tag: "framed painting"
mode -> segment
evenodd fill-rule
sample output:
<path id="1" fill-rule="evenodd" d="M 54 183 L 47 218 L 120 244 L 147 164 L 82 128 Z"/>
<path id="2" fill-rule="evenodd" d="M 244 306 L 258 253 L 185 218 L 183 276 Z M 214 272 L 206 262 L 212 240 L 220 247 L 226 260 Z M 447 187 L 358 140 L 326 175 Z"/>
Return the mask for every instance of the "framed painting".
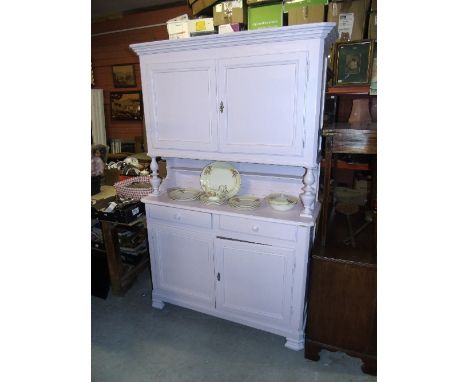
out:
<path id="1" fill-rule="evenodd" d="M 124 64 L 122 65 L 113 65 L 112 68 L 113 80 L 115 88 L 121 88 L 136 87 L 136 81 L 134 69 L 134 64 Z"/>
<path id="2" fill-rule="evenodd" d="M 337 43 L 335 54 L 334 77 L 334 82 L 335 86 L 345 86 L 366 85 L 370 83 L 373 57 L 373 48 L 374 42 L 370 40 L 357 41 L 349 42 Z"/>
<path id="3" fill-rule="evenodd" d="M 143 120 L 143 114 L 142 95 L 140 91 L 136 91 L 132 92 L 110 92 L 111 114 L 111 118 L 114 120 Z"/>

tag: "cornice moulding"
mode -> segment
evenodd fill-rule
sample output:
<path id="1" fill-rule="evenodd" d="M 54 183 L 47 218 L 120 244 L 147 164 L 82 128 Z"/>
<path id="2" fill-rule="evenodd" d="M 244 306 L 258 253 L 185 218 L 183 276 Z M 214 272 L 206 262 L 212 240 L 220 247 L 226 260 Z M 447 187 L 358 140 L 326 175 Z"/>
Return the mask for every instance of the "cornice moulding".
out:
<path id="1" fill-rule="evenodd" d="M 130 47 L 134 52 L 140 56 L 158 53 L 166 53 L 209 48 L 214 48 L 229 47 L 241 45 L 259 44 L 269 42 L 279 42 L 300 40 L 315 39 L 320 38 L 325 40 L 325 45 L 327 49 L 337 38 L 336 24 L 325 22 L 321 23 L 306 24 L 276 28 L 267 28 L 258 30 L 237 32 L 228 34 L 217 34 L 184 39 L 155 41 L 151 42 L 135 44 L 131 44 Z"/>

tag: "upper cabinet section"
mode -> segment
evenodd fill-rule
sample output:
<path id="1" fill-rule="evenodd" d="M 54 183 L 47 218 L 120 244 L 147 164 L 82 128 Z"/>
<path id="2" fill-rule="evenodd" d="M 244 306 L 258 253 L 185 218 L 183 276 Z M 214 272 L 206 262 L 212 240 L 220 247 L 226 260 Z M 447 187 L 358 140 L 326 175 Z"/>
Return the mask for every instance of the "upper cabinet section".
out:
<path id="1" fill-rule="evenodd" d="M 131 47 L 140 57 L 145 117 L 149 151 L 151 156 L 174 157 L 305 166 L 313 166 L 317 160 L 317 137 L 319 133 L 323 104 L 326 63 L 325 57 L 336 33 L 333 23 L 320 23 L 219 35 L 211 35 L 181 40 L 163 41 L 132 45 Z"/>

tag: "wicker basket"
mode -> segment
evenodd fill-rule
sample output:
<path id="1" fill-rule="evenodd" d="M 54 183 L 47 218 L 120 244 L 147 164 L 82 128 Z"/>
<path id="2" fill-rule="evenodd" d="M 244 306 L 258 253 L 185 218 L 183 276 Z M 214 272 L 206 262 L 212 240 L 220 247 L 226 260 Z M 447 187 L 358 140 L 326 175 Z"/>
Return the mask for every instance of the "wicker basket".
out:
<path id="1" fill-rule="evenodd" d="M 138 176 L 136 177 L 132 177 L 128 179 L 123 180 L 114 184 L 116 191 L 117 195 L 122 197 L 135 199 L 139 200 L 145 196 L 153 192 L 153 188 L 132 188 L 127 186 L 136 182 L 144 182 L 150 184 L 151 176 Z"/>

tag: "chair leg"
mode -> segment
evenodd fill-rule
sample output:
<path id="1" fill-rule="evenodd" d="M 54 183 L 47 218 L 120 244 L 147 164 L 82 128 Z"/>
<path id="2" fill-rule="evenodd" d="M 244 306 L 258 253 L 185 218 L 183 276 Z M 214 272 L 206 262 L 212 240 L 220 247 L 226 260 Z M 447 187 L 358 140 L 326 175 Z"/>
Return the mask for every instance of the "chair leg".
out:
<path id="1" fill-rule="evenodd" d="M 356 238 L 367 226 L 371 224 L 371 222 L 366 222 L 354 232 L 354 238 Z M 347 238 L 343 240 L 343 243 L 347 245 L 351 243 L 351 237 L 347 237 Z"/>
<path id="2" fill-rule="evenodd" d="M 350 234 L 349 238 L 351 241 L 352 248 L 356 248 L 356 244 L 354 236 L 355 236 L 352 226 L 351 221 L 350 215 L 346 214 L 346 219 L 348 227 L 349 232 Z"/>

